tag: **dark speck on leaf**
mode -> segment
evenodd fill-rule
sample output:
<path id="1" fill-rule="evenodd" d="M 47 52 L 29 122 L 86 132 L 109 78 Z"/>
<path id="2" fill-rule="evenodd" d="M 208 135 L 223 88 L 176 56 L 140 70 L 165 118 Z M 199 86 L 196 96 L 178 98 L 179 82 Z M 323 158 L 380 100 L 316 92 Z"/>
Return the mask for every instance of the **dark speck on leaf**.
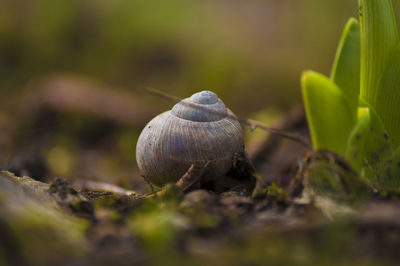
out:
<path id="1" fill-rule="evenodd" d="M 370 131 L 373 132 L 374 130 L 373 126 L 372 128 L 371 126 Z"/>
<path id="2" fill-rule="evenodd" d="M 376 153 L 372 153 L 371 156 L 372 161 L 374 162 L 378 162 L 380 159 L 379 155 Z"/>
<path id="3" fill-rule="evenodd" d="M 400 160 L 397 164 L 400 168 Z"/>
<path id="4" fill-rule="evenodd" d="M 359 134 L 357 134 L 356 137 L 356 139 L 360 139 L 361 135 Z"/>
<path id="5" fill-rule="evenodd" d="M 385 140 L 389 140 L 389 137 L 385 132 L 384 135 Z"/>

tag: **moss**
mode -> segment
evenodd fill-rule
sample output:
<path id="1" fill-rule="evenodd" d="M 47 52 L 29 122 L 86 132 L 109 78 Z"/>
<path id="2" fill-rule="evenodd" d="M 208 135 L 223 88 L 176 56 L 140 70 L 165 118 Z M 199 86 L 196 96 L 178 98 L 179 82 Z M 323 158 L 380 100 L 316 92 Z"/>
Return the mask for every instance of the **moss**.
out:
<path id="1" fill-rule="evenodd" d="M 184 215 L 190 222 L 191 227 L 194 227 L 201 230 L 206 229 L 211 229 L 219 227 L 223 221 L 223 212 L 218 208 L 219 204 L 216 194 L 212 194 L 204 190 L 196 190 L 187 194 L 183 199 L 179 205 L 179 212 Z"/>
<path id="2" fill-rule="evenodd" d="M 0 206 L 0 217 L 3 217 L 2 224 L 8 233 L 8 242 L 15 243 L 15 252 L 18 253 L 23 261 L 29 261 L 31 265 L 40 264 L 54 264 L 64 259 L 69 259 L 84 255 L 87 251 L 87 245 L 85 235 L 88 225 L 87 221 L 77 218 L 62 210 L 53 198 L 45 192 L 46 184 L 31 180 L 27 177 L 19 178 L 4 172 L 0 174 L 0 194 L 3 194 L 4 202 Z"/>
<path id="3" fill-rule="evenodd" d="M 158 199 L 152 199 L 146 203 L 138 210 L 128 218 L 127 223 L 133 234 L 140 242 L 144 252 L 147 256 L 150 263 L 156 265 L 178 265 L 180 260 L 179 251 L 178 252 L 179 240 L 182 235 L 183 230 L 189 226 L 187 218 L 177 212 L 176 206 L 169 204 Z"/>
<path id="4" fill-rule="evenodd" d="M 272 182 L 266 189 L 266 194 L 268 197 L 272 197 L 276 199 L 276 200 L 280 202 L 284 202 L 287 200 L 288 192 L 288 191 L 283 188 L 279 187 L 275 182 Z"/>
<path id="5" fill-rule="evenodd" d="M 182 193 L 180 189 L 174 184 L 167 184 L 158 192 L 156 193 L 157 197 L 159 197 L 161 201 L 179 201 L 182 197 Z"/>

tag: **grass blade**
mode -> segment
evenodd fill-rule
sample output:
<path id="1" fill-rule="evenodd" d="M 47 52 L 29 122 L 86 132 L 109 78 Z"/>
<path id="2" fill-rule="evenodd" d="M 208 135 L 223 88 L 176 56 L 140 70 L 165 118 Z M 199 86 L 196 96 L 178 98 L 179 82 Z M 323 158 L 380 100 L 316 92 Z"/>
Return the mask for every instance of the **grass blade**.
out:
<path id="1" fill-rule="evenodd" d="M 303 72 L 302 79 L 302 93 L 312 139 L 314 149 L 328 149 L 342 155 L 344 154 L 346 147 L 348 136 L 355 123 L 354 119 L 350 115 L 351 111 L 350 106 L 342 92 L 333 81 L 322 75 L 312 71 Z"/>
<path id="2" fill-rule="evenodd" d="M 350 105 L 352 113 L 351 114 L 356 121 L 360 83 L 360 51 L 361 47 L 360 34 L 360 27 L 358 22 L 355 18 L 350 18 L 345 27 L 336 54 L 331 74 L 331 78 L 338 86 L 342 90 Z"/>

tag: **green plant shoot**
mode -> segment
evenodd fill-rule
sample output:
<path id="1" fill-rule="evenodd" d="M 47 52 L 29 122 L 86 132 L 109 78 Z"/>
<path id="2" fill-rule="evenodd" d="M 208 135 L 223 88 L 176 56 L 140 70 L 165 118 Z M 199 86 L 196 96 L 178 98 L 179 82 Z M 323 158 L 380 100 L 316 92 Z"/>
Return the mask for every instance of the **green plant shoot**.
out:
<path id="1" fill-rule="evenodd" d="M 377 185 L 379 180 L 387 163 L 392 158 L 392 149 L 390 141 L 381 121 L 374 111 L 368 107 L 360 107 L 358 110 L 358 119 L 359 121 L 351 133 L 349 138 L 345 156 L 352 164 L 355 169 L 360 172 L 362 176 L 369 177 L 370 182 Z"/>
<path id="2" fill-rule="evenodd" d="M 391 79 L 392 77 L 399 76 L 400 72 L 399 61 L 394 64 L 389 62 L 393 59 L 393 54 L 396 48 L 399 44 L 399 38 L 395 18 L 390 0 L 359 0 L 360 19 L 361 31 L 361 79 L 360 94 L 377 112 L 381 118 L 394 142 L 395 147 L 399 146 L 400 142 L 400 115 L 400 107 L 399 103 L 400 97 L 400 83 L 382 84 L 381 76 L 386 75 L 386 79 Z M 390 77 L 385 73 L 391 72 Z M 397 73 L 395 69 L 389 69 L 397 67 Z"/>
<path id="3" fill-rule="evenodd" d="M 303 74 L 302 81 L 302 88 L 303 98 L 306 110 L 314 149 L 328 149 L 340 154 L 344 154 L 346 147 L 346 142 L 355 122 L 350 114 L 352 111 L 348 102 L 343 92 L 333 81 L 318 73 L 312 71 L 308 71 Z"/>
<path id="4" fill-rule="evenodd" d="M 333 66 L 330 79 L 320 74 L 309 71 L 304 72 L 302 78 L 302 93 L 314 149 L 329 149 L 346 158 L 359 173 L 361 177 L 368 179 L 370 184 L 383 191 L 399 189 L 400 183 L 400 45 L 395 18 L 390 0 L 359 0 L 360 24 L 353 17 L 349 20 L 345 27 L 338 47 Z"/>
<path id="5" fill-rule="evenodd" d="M 359 93 L 360 81 L 360 27 L 358 21 L 351 17 L 346 25 L 340 42 L 336 54 L 335 60 L 332 69 L 331 78 L 342 91 L 350 106 L 352 119 L 355 121 L 357 116 L 357 110 Z"/>

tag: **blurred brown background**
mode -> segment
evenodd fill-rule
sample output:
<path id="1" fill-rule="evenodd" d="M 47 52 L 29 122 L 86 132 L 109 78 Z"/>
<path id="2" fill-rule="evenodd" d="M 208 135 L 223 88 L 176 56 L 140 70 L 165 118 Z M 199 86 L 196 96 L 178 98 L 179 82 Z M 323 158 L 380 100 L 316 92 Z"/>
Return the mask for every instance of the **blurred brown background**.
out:
<path id="1" fill-rule="evenodd" d="M 357 16 L 357 0 L 350 0 L 252 0 L 208 1 L 172 0 L 1 0 L 0 8 L 0 159 L 4 168 L 25 169 L 29 164 L 38 165 L 40 161 L 43 167 L 36 175 L 61 176 L 75 181 L 84 179 L 105 181 L 140 190 L 145 189 L 137 171 L 134 153 L 137 138 L 142 128 L 151 117 L 171 107 L 172 103 L 150 96 L 138 88 L 143 85 L 150 86 L 180 97 L 187 97 L 196 91 L 207 89 L 215 91 L 238 116 L 258 119 L 272 126 L 296 104 L 301 102 L 299 78 L 303 69 L 313 69 L 328 74 L 342 29 L 349 16 Z M 246 131 L 246 138 L 249 148 L 262 133 Z M 398 14 L 399 1 L 393 1 Z"/>

